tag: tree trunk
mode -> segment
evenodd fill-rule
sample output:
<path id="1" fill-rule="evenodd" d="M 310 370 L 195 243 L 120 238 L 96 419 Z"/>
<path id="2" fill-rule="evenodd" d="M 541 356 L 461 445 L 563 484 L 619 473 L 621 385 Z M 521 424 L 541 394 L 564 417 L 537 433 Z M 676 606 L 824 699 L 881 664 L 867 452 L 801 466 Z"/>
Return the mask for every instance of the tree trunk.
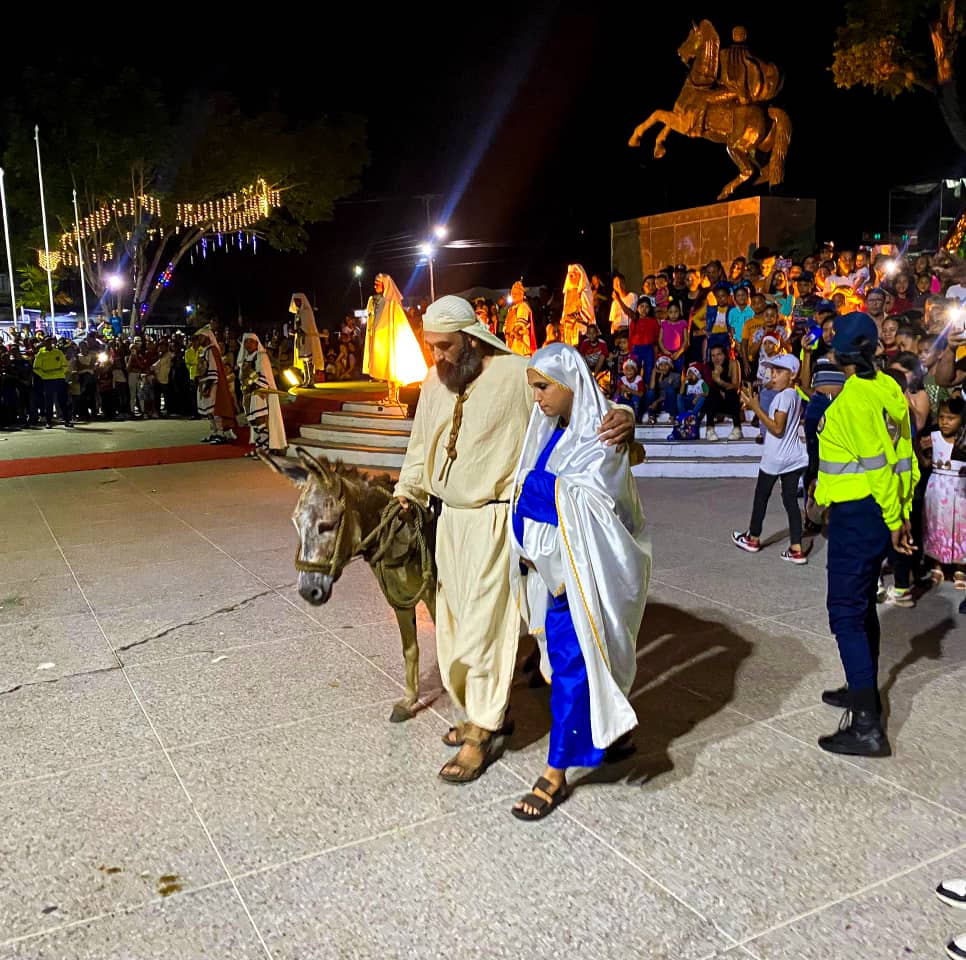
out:
<path id="1" fill-rule="evenodd" d="M 958 93 L 955 61 L 960 34 L 956 16 L 956 0 L 942 0 L 940 19 L 930 24 L 930 32 L 936 65 L 937 84 L 935 92 L 941 113 L 954 140 L 961 151 L 966 152 L 966 116 Z"/>
<path id="2" fill-rule="evenodd" d="M 145 291 L 146 295 L 141 301 L 147 305 L 147 309 L 144 315 L 144 320 L 150 316 L 157 301 L 164 288 L 153 285 L 156 272 L 161 260 L 161 252 L 168 244 L 164 241 L 154 259 L 151 271 L 147 274 L 145 282 L 152 282 L 151 289 Z M 205 230 L 192 229 L 186 231 L 178 248 L 168 262 L 175 268 L 186 253 L 206 234 Z"/>

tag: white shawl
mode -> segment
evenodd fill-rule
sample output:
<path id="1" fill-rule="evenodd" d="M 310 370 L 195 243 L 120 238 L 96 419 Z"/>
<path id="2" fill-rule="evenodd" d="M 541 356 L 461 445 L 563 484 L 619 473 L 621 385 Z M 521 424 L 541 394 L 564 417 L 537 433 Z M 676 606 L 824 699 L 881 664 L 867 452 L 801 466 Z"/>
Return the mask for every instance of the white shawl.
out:
<path id="1" fill-rule="evenodd" d="M 631 474 L 628 453 L 601 444 L 596 431 L 610 407 L 580 354 L 570 346 L 554 342 L 537 352 L 528 363 L 546 379 L 572 390 L 574 397 L 571 419 L 545 467 L 556 476 L 557 527 L 525 519 L 522 546 L 511 533 L 511 589 L 531 630 L 541 644 L 543 675 L 551 677 L 544 630 L 548 593 L 557 590 L 561 573 L 589 678 L 593 745 L 603 749 L 638 723 L 628 697 L 636 672 L 636 642 L 644 611 L 651 566 L 651 548 L 635 480 Z M 524 483 L 557 425 L 534 405 L 514 483 L 514 504 Z M 537 567 L 526 578 L 520 574 L 520 560 L 525 557 Z"/>
<path id="2" fill-rule="evenodd" d="M 252 331 L 243 335 L 238 353 L 237 367 L 239 383 L 241 382 L 242 370 L 244 362 L 251 363 L 258 374 L 259 379 L 258 388 L 268 390 L 277 390 L 270 359 L 258 336 Z M 271 450 L 287 450 L 287 440 L 278 394 L 266 393 L 268 412 L 269 444 Z M 256 350 L 252 352 L 246 351 L 245 344 L 248 339 L 254 339 L 257 344 Z"/>
<path id="3" fill-rule="evenodd" d="M 560 325 L 571 324 L 572 335 L 570 345 L 577 346 L 581 334 L 586 333 L 586 327 L 596 322 L 593 301 L 593 290 L 584 267 L 579 264 L 568 265 L 567 277 L 563 286 L 564 302 Z M 570 270 L 576 270 L 579 275 L 577 283 L 573 284 L 570 279 Z"/>
<path id="4" fill-rule="evenodd" d="M 313 310 L 306 295 L 300 291 L 292 294 L 289 309 L 289 313 L 297 315 L 298 327 L 305 339 L 305 345 L 311 351 L 312 361 L 316 371 L 323 371 L 325 362 L 320 337 Z M 296 342 L 295 359 L 302 355 Z M 297 306 L 295 302 L 296 298 L 301 299 L 301 307 Z"/>

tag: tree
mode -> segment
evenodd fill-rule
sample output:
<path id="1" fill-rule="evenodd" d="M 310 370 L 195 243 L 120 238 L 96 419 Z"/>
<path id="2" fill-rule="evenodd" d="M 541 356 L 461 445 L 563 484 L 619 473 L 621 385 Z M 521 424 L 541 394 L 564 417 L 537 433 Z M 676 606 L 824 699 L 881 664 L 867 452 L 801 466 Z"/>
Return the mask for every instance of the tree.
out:
<path id="1" fill-rule="evenodd" d="M 9 106 L 5 166 L 19 182 L 11 192 L 11 206 L 28 218 L 37 211 L 34 123 L 40 124 L 49 217 L 59 223 L 62 231 L 50 245 L 59 248 L 65 265 L 76 266 L 77 256 L 71 195 L 77 189 L 86 279 L 97 297 L 104 297 L 109 277 L 120 270 L 130 277 L 134 311 L 147 318 L 183 258 L 204 243 L 237 235 L 261 239 L 281 250 L 302 250 L 306 238 L 305 225 L 332 218 L 336 200 L 355 191 L 366 156 L 364 122 L 357 117 L 318 118 L 297 126 L 278 112 L 245 113 L 229 95 L 194 97 L 174 111 L 167 106 L 158 87 L 129 70 L 108 86 L 79 79 L 66 82 L 36 73 L 28 78 L 26 103 Z M 39 245 L 39 229 L 30 231 L 28 243 Z"/>
<path id="2" fill-rule="evenodd" d="M 966 30 L 966 18 L 962 11 L 962 0 L 933 0 L 850 0 L 845 4 L 846 24 L 838 28 L 834 51 L 832 70 L 837 87 L 848 88 L 861 84 L 894 98 L 901 93 L 914 90 L 926 90 L 934 96 L 949 130 L 959 148 L 966 152 L 966 118 L 957 87 L 956 60 L 960 41 Z"/>

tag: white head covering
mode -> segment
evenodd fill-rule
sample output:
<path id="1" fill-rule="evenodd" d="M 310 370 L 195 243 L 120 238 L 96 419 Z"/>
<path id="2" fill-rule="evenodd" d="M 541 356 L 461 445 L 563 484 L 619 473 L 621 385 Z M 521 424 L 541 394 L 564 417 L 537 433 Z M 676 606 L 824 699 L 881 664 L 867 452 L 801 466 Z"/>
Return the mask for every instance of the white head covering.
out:
<path id="1" fill-rule="evenodd" d="M 382 273 L 378 273 L 375 279 L 381 279 L 383 284 L 383 291 L 382 295 L 385 300 L 401 304 L 402 302 L 402 294 L 390 275 Z"/>
<path id="2" fill-rule="evenodd" d="M 590 288 L 590 282 L 586 270 L 581 264 L 576 263 L 568 265 L 563 291 L 565 293 L 572 289 L 576 289 L 581 292 L 586 288 Z M 570 273 L 575 270 L 578 272 L 579 276 L 577 283 L 572 283 L 570 277 Z"/>
<path id="3" fill-rule="evenodd" d="M 447 334 L 457 332 L 462 332 L 490 345 L 501 352 L 508 353 L 512 352 L 503 341 L 493 334 L 489 330 L 477 317 L 471 304 L 463 298 L 451 294 L 437 300 L 428 307 L 424 315 L 423 322 L 424 332 Z"/>
<path id="4" fill-rule="evenodd" d="M 324 357 L 319 334 L 313 309 L 305 293 L 297 292 L 292 295 L 289 308 L 289 312 L 298 316 L 299 327 L 305 339 L 305 344 L 311 352 L 312 361 L 317 371 L 324 368 Z M 297 347 L 296 352 L 296 359 L 302 355 L 302 350 Z M 296 298 L 301 299 L 301 307 L 297 306 L 295 302 Z"/>
<path id="5" fill-rule="evenodd" d="M 243 363 L 248 362 L 253 364 L 265 385 L 271 390 L 277 389 L 270 359 L 258 336 L 253 332 L 247 332 L 242 335 L 237 362 L 238 377 L 240 382 Z M 279 396 L 271 394 L 266 395 L 268 410 L 269 446 L 273 450 L 287 450 L 287 443 Z M 250 339 L 257 341 L 255 351 L 246 351 L 246 341 Z"/>
<path id="6" fill-rule="evenodd" d="M 208 341 L 206 345 L 218 349 L 218 345 L 216 337 L 210 326 L 206 325 L 195 332 L 194 336 L 206 339 Z M 132 345 L 132 349 L 138 346 L 136 342 Z"/>
<path id="7" fill-rule="evenodd" d="M 543 347 L 531 358 L 529 366 L 547 380 L 574 393 L 570 420 L 548 461 L 545 469 L 556 476 L 557 527 L 525 519 L 522 545 L 511 534 L 511 585 L 533 634 L 541 640 L 544 674 L 550 674 L 543 633 L 549 591 L 557 592 L 562 578 L 590 683 L 592 736 L 595 747 L 604 748 L 637 724 L 635 713 L 627 699 L 636 671 L 636 641 L 643 614 L 651 565 L 650 545 L 636 483 L 631 473 L 628 454 L 602 444 L 596 433 L 610 407 L 581 355 L 573 348 L 558 342 Z M 515 480 L 513 503 L 517 501 L 525 480 L 558 427 L 558 420 L 546 417 L 535 404 L 531 416 Z M 525 557 L 535 565 L 537 574 L 521 577 L 519 560 Z"/>

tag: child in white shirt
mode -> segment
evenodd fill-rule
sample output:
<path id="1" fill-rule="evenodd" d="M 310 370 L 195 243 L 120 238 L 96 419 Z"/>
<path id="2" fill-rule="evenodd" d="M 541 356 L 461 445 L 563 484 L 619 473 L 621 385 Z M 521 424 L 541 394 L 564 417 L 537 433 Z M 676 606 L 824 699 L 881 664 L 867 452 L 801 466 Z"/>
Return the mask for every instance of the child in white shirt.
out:
<path id="1" fill-rule="evenodd" d="M 782 498 L 789 520 L 790 547 L 780 555 L 782 559 L 797 564 L 807 564 L 807 555 L 802 547 L 802 518 L 797 499 L 799 484 L 808 462 L 806 446 L 799 436 L 801 413 L 801 399 L 793 385 L 799 373 L 799 360 L 792 355 L 777 355 L 763 361 L 772 372 L 768 385 L 775 394 L 766 412 L 750 387 L 742 387 L 743 405 L 755 413 L 766 430 L 750 525 L 746 532 L 734 531 L 731 537 L 736 546 L 748 552 L 757 553 L 761 549 L 760 536 L 769 498 L 777 481 L 781 482 Z"/>

